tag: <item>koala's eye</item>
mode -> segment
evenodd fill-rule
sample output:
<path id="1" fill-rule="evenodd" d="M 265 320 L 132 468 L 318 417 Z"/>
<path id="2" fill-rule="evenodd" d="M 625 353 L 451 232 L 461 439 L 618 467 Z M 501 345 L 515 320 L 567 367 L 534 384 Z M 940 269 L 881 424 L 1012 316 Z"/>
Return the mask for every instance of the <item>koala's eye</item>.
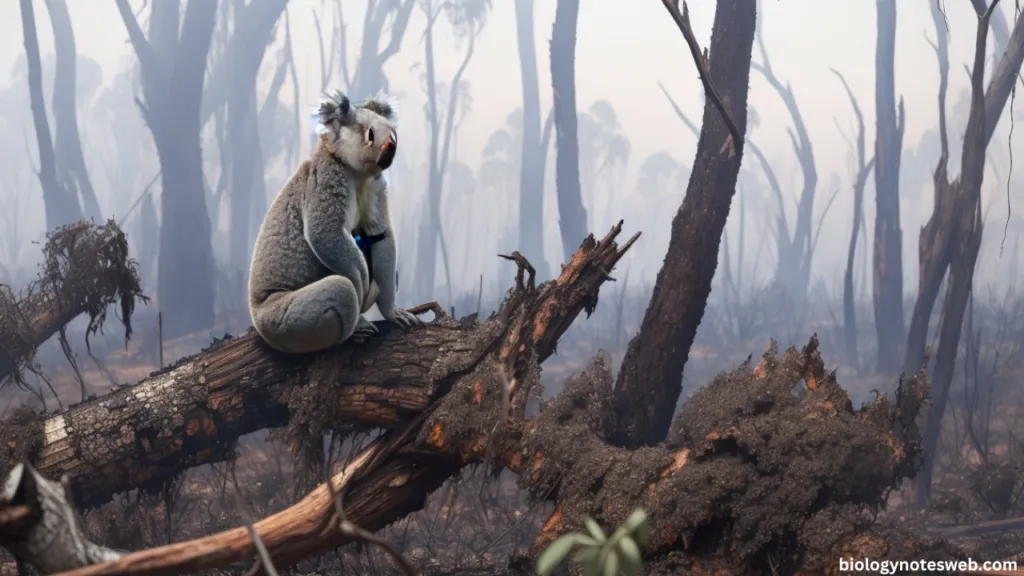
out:
<path id="1" fill-rule="evenodd" d="M 367 145 L 372 145 L 374 142 L 374 132 L 373 128 L 368 126 L 365 132 L 365 140 Z"/>

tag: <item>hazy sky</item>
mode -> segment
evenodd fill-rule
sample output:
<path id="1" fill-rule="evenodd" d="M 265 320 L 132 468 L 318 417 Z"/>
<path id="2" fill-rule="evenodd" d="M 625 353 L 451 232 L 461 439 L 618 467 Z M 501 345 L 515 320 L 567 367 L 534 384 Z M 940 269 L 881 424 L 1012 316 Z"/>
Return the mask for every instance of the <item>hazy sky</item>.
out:
<path id="1" fill-rule="evenodd" d="M 656 84 L 661 81 L 694 119 L 700 119 L 700 83 L 684 41 L 660 0 L 581 0 L 578 30 L 577 63 L 577 103 L 582 110 L 599 98 L 612 102 L 632 144 L 632 170 L 649 154 L 664 150 L 691 164 L 697 142 L 675 117 Z M 869 150 L 874 130 L 875 3 L 868 0 L 765 0 L 759 19 L 777 77 L 791 83 L 804 115 L 817 155 L 821 195 L 827 196 L 831 173 L 838 173 L 848 187 L 848 149 L 835 124 L 849 130 L 854 118 L 840 83 L 828 70 L 830 66 L 844 72 L 868 120 Z M 472 90 L 473 110 L 457 140 L 459 158 L 475 167 L 486 139 L 521 102 L 513 0 L 496 0 L 466 75 Z M 896 90 L 906 98 L 907 122 L 904 145 L 911 148 L 936 121 L 937 64 L 927 39 L 935 36 L 927 0 L 900 0 L 896 61 Z M 68 0 L 79 51 L 101 63 L 106 83 L 134 57 L 113 0 Z M 425 100 L 418 85 L 419 71 L 411 68 L 422 59 L 423 13 L 417 9 L 400 52 L 386 67 L 394 91 L 400 93 L 404 143 L 421 147 L 426 135 L 421 111 Z M 762 122 L 752 135 L 772 161 L 784 187 L 799 188 L 799 174 L 785 129 L 791 124 L 779 96 L 753 71 L 750 99 Z M 312 13 L 322 3 L 316 0 L 290 0 L 289 5 L 306 105 L 314 105 L 318 60 Z M 950 107 L 967 80 L 962 67 L 972 59 L 976 17 L 968 1 L 945 1 L 951 30 L 951 74 Z M 542 104 L 545 114 L 551 100 L 548 45 L 556 0 L 536 0 L 536 35 Z M 9 69 L 23 52 L 18 2 L 0 1 L 0 71 Z M 459 51 L 448 34 L 437 34 L 439 78 L 447 81 L 457 66 Z M 707 46 L 715 3 L 691 2 L 691 19 L 700 44 Z M 356 47 L 365 0 L 345 0 L 347 20 L 351 23 L 349 46 Z M 35 2 L 42 53 L 52 52 L 52 36 L 44 3 Z M 830 216 L 847 228 L 851 194 L 841 194 Z M 1008 114 L 1004 113 L 1001 131 L 992 146 L 1004 146 Z M 1004 2 L 1001 8 L 1012 27 L 1014 2 Z M 1006 193 L 990 180 L 986 182 L 986 195 Z M 264 74 L 274 62 L 273 51 L 267 54 Z M 904 206 L 904 214 L 920 211 L 920 206 Z M 916 240 L 917 231 L 905 229 L 904 235 Z M 915 240 L 904 258 L 913 259 Z M 754 60 L 761 59 L 755 44 Z M 292 98 L 286 86 L 283 98 Z"/>

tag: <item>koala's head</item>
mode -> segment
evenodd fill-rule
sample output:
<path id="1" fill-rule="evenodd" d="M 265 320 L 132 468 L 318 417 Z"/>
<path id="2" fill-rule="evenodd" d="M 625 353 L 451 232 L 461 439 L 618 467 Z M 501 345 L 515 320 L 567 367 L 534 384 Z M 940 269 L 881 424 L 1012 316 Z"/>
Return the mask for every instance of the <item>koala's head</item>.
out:
<path id="1" fill-rule="evenodd" d="M 358 106 L 352 105 L 347 97 L 339 92 L 321 102 L 317 112 L 320 127 L 318 131 L 328 150 L 341 161 L 359 173 L 376 175 L 391 166 L 397 150 L 397 132 L 394 120 L 394 107 L 382 93 Z"/>

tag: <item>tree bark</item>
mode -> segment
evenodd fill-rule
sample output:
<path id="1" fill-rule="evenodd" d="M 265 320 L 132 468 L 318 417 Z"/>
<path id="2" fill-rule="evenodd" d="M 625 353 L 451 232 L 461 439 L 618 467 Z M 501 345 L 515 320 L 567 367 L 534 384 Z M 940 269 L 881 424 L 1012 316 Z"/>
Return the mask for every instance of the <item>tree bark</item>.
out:
<path id="1" fill-rule="evenodd" d="M 623 446 L 652 445 L 664 440 L 681 391 L 681 380 L 690 349 L 703 315 L 717 264 L 719 246 L 734 193 L 742 157 L 742 144 L 734 141 L 728 122 L 709 96 L 705 102 L 701 135 L 689 185 L 681 207 L 673 220 L 670 242 L 664 265 L 658 274 L 651 301 L 644 317 L 639 334 L 630 341 L 616 382 L 614 398 L 618 423 L 611 440 Z M 718 0 L 710 48 L 710 81 L 722 91 L 722 98 L 741 136 L 746 130 L 747 104 L 751 54 L 756 18 L 756 0 Z"/>
<path id="2" fill-rule="evenodd" d="M 583 203 L 580 181 L 578 127 L 575 78 L 575 53 L 579 0 L 559 0 L 553 25 L 550 52 L 550 64 L 554 104 L 553 119 L 556 132 L 556 184 L 559 213 L 559 222 L 564 258 L 568 261 L 571 257 L 579 239 L 585 237 L 587 228 L 587 213 Z"/>
<path id="3" fill-rule="evenodd" d="M 894 59 L 896 35 L 896 0 L 877 0 L 876 84 L 875 95 L 876 119 L 875 164 L 876 215 L 874 231 L 873 284 L 873 305 L 878 349 L 876 372 L 897 372 L 900 367 L 900 347 L 904 334 L 902 250 L 902 232 L 900 226 L 899 172 L 904 123 L 902 98 L 900 101 L 898 119 L 895 104 L 894 73 Z"/>
<path id="4" fill-rule="evenodd" d="M 86 218 L 100 220 L 102 216 L 97 197 L 91 183 L 82 150 L 77 122 L 77 84 L 76 80 L 77 58 L 76 40 L 65 0 L 46 0 L 45 4 L 49 13 L 54 36 L 56 59 L 52 101 L 55 124 L 55 153 L 58 175 L 69 195 L 76 198 L 80 195 Z"/>
<path id="5" fill-rule="evenodd" d="M 34 11 L 31 0 L 20 0 L 20 8 L 27 63 L 30 103 L 39 151 L 39 178 L 43 194 L 47 228 L 51 231 L 82 219 L 82 212 L 77 200 L 62 183 L 58 177 L 53 143 L 46 114 L 42 83 L 42 74 Z"/>
<path id="6" fill-rule="evenodd" d="M 1001 102 L 989 97 L 995 92 L 1017 77 L 1024 57 L 1024 15 L 1020 16 L 1012 34 L 1008 48 L 992 76 L 987 91 L 984 86 L 987 38 L 990 18 L 997 5 L 996 0 L 981 17 L 978 26 L 971 84 L 971 106 L 964 138 L 960 176 L 950 183 L 945 163 L 948 147 L 943 133 L 943 152 L 935 174 L 936 200 L 933 216 L 922 230 L 920 253 L 922 272 L 927 269 L 930 275 L 926 280 L 940 282 L 947 267 L 949 271 L 942 311 L 942 320 L 934 366 L 933 401 L 927 414 L 924 440 L 925 458 L 922 470 L 915 480 L 915 498 L 918 506 L 925 506 L 929 498 L 936 449 L 941 431 L 941 422 L 948 401 L 963 320 L 972 289 L 974 271 L 982 239 L 981 195 L 987 146 L 1006 99 Z M 940 86 L 940 128 L 945 129 L 944 114 L 944 81 Z M 937 296 L 938 286 L 923 286 L 919 302 L 924 298 Z M 928 318 L 923 313 L 923 332 L 927 334 Z M 995 119 L 988 116 L 990 107 L 997 113 Z M 940 67 L 943 59 L 940 51 Z M 915 321 L 918 311 L 915 305 Z"/>
<path id="7" fill-rule="evenodd" d="M 142 300 L 135 262 L 129 258 L 127 240 L 122 232 L 112 220 L 102 227 L 81 221 L 58 229 L 50 235 L 44 249 L 43 271 L 35 283 L 16 297 L 7 289 L 0 292 L 0 386 L 9 379 L 17 379 L 22 368 L 31 363 L 35 350 L 77 316 L 87 314 L 91 317 L 87 333 L 95 333 L 104 321 L 109 304 L 119 303 L 127 338 L 131 332 L 130 319 L 136 300 Z"/>
<path id="8" fill-rule="evenodd" d="M 154 2 L 149 23 L 149 38 L 144 34 L 126 0 L 117 0 L 117 6 L 140 64 L 144 102 L 139 102 L 141 112 L 152 134 L 161 165 L 161 220 L 157 299 L 164 318 L 164 336 L 170 338 L 208 328 L 214 323 L 214 265 L 211 242 L 211 226 L 206 205 L 200 135 L 204 80 L 209 49 L 216 17 L 217 2 L 190 0 L 182 22 L 179 2 Z"/>
<path id="9" fill-rule="evenodd" d="M 517 252 L 510 257 L 521 264 L 515 287 L 497 314 L 481 324 L 460 323 L 444 316 L 424 328 L 405 332 L 382 325 L 382 336 L 361 347 L 347 346 L 309 357 L 288 356 L 270 351 L 255 334 L 229 339 L 142 382 L 79 405 L 42 421 L 8 419 L 3 425 L 3 437 L 9 438 L 9 466 L 28 458 L 45 477 L 69 475 L 72 500 L 83 507 L 104 503 L 114 492 L 153 486 L 184 469 L 224 457 L 234 440 L 251 430 L 288 424 L 289 417 L 309 428 L 347 420 L 402 430 L 369 450 L 385 460 L 382 469 L 371 469 L 370 483 L 349 492 L 355 504 L 346 508 L 352 519 L 373 530 L 422 505 L 423 496 L 462 466 L 445 450 L 461 446 L 462 436 L 454 429 L 435 432 L 427 417 L 463 405 L 469 414 L 449 420 L 493 429 L 501 414 L 492 400 L 504 396 L 493 377 L 494 370 L 508 371 L 524 383 L 519 389 L 513 381 L 514 405 L 524 410 L 529 391 L 539 383 L 539 364 L 553 353 L 558 339 L 582 310 L 593 311 L 600 286 L 639 233 L 620 248 L 615 243 L 621 224 L 599 242 L 590 235 L 558 279 L 535 288 L 533 270 Z M 286 543 L 286 557 L 292 560 L 324 549 L 334 538 L 317 521 L 283 529 L 313 530 L 297 548 L 288 543 L 295 534 L 267 544 L 274 548 Z M 330 515 L 330 499 L 322 487 L 297 506 L 306 512 Z M 200 555 L 194 566 L 225 561 Z M 449 395 L 453 399 L 440 408 L 430 406 Z M 427 437 L 417 440 L 421 425 Z M 397 483 L 395 475 L 410 477 Z M 481 445 L 471 455 L 479 457 Z"/>
<path id="10" fill-rule="evenodd" d="M 547 147 L 541 148 L 541 135 L 542 131 L 535 35 L 534 0 L 515 0 L 515 17 L 522 92 L 523 96 L 519 190 L 519 248 L 536 268 L 542 279 L 548 278 L 549 271 L 544 253 L 544 181 L 537 178 L 543 175 L 543 165 L 546 161 Z"/>

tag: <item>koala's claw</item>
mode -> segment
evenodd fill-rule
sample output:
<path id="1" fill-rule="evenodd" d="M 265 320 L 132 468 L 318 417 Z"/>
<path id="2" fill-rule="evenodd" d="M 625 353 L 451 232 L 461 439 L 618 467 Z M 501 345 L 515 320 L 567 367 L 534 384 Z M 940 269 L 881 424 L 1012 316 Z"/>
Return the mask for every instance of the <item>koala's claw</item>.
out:
<path id="1" fill-rule="evenodd" d="M 372 323 L 361 316 L 360 317 L 352 334 L 348 339 L 356 343 L 364 343 L 369 338 L 379 333 L 379 329 Z"/>
<path id="2" fill-rule="evenodd" d="M 401 328 L 406 329 L 416 326 L 423 325 L 423 323 L 421 319 L 415 315 L 403 309 L 395 307 L 388 315 L 387 320 L 400 326 Z"/>

